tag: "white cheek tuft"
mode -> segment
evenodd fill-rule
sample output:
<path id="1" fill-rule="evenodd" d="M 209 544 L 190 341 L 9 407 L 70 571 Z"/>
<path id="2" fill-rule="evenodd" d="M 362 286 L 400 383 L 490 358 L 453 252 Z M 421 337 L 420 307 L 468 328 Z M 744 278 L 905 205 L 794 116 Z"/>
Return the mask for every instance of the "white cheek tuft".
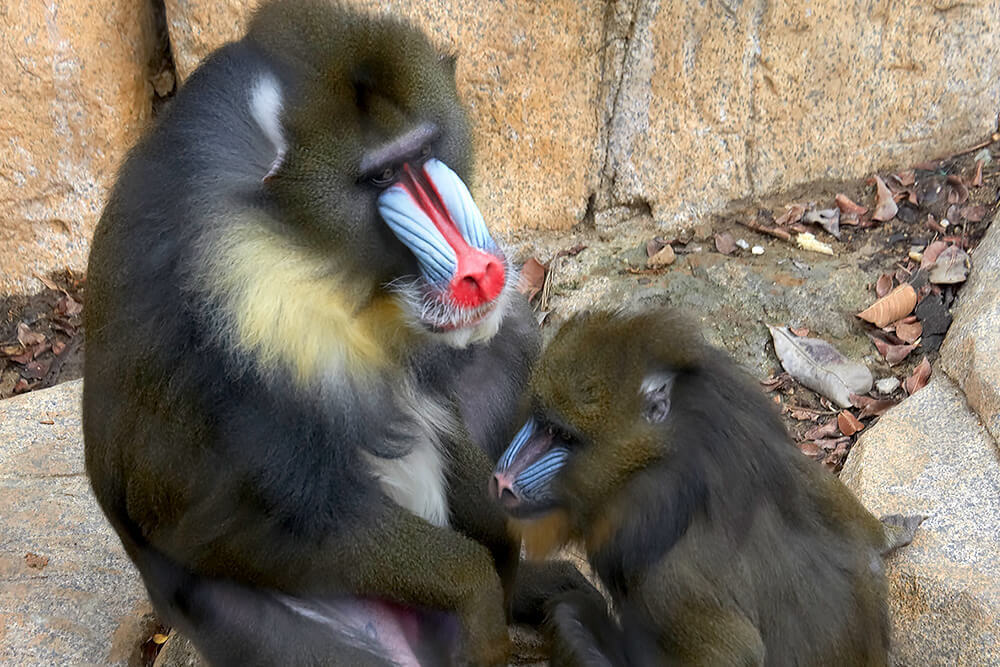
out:
<path id="1" fill-rule="evenodd" d="M 251 95 L 250 110 L 253 117 L 274 148 L 275 155 L 264 180 L 273 175 L 281 165 L 285 154 L 287 145 L 282 132 L 280 118 L 283 105 L 283 98 L 280 86 L 276 79 L 270 75 L 264 75 L 256 83 Z"/>

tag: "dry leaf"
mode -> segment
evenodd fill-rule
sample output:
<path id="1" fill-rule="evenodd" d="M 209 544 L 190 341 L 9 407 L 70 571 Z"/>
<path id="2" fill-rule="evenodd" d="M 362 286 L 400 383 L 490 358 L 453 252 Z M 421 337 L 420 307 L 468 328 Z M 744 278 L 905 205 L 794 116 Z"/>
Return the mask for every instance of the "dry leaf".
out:
<path id="1" fill-rule="evenodd" d="M 968 200 L 969 192 L 967 187 L 957 175 L 952 174 L 947 176 L 947 182 L 951 187 L 948 194 L 948 202 L 952 204 L 963 203 Z"/>
<path id="2" fill-rule="evenodd" d="M 852 395 L 851 400 L 854 407 L 862 409 L 857 418 L 862 419 L 874 416 L 880 416 L 899 402 L 892 399 L 876 399 L 866 396 Z"/>
<path id="3" fill-rule="evenodd" d="M 168 637 L 166 634 L 160 633 L 155 633 L 151 639 L 154 644 L 161 645 L 167 641 Z"/>
<path id="4" fill-rule="evenodd" d="M 647 259 L 647 267 L 651 269 L 658 269 L 672 264 L 676 260 L 676 255 L 671 245 L 666 245 L 655 254 Z"/>
<path id="5" fill-rule="evenodd" d="M 887 273 L 882 275 L 878 280 L 875 287 L 876 294 L 879 299 L 885 296 L 892 290 L 893 282 L 893 276 Z"/>
<path id="6" fill-rule="evenodd" d="M 802 441 L 795 443 L 802 453 L 816 460 L 821 460 L 825 455 L 825 451 L 818 445 L 814 442 L 808 441 Z"/>
<path id="7" fill-rule="evenodd" d="M 841 433 L 845 436 L 851 436 L 864 429 L 864 425 L 848 410 L 843 410 L 838 414 L 837 423 Z"/>
<path id="8" fill-rule="evenodd" d="M 909 317 L 895 324 L 895 332 L 898 337 L 907 343 L 915 343 L 922 336 L 922 324 L 914 317 Z"/>
<path id="9" fill-rule="evenodd" d="M 843 193 L 836 194 L 835 201 L 837 206 L 843 215 L 852 215 L 856 217 L 860 216 L 866 213 L 868 209 L 854 202 Z"/>
<path id="10" fill-rule="evenodd" d="M 853 393 L 864 394 L 871 390 L 873 378 L 866 366 L 848 360 L 830 343 L 816 338 L 796 337 L 785 327 L 769 327 L 776 353 L 784 369 L 801 384 L 827 397 L 843 408 L 850 406 L 849 395 Z"/>
<path id="11" fill-rule="evenodd" d="M 814 427 L 806 432 L 803 437 L 808 440 L 817 440 L 836 436 L 839 432 L 839 428 L 836 417 L 823 424 Z"/>
<path id="12" fill-rule="evenodd" d="M 905 380 L 903 384 L 904 388 L 908 395 L 911 395 L 925 386 L 929 381 L 931 374 L 931 367 L 926 355 L 914 370 L 910 377 Z"/>
<path id="13" fill-rule="evenodd" d="M 25 561 L 28 567 L 34 569 L 41 570 L 49 564 L 49 557 L 30 552 L 25 554 Z"/>
<path id="14" fill-rule="evenodd" d="M 976 160 L 976 172 L 971 184 L 975 187 L 979 187 L 983 185 L 983 172 L 984 160 Z"/>
<path id="15" fill-rule="evenodd" d="M 818 241 L 812 233 L 804 232 L 796 235 L 796 241 L 799 246 L 804 249 L 810 251 L 828 255 L 833 255 L 834 253 L 831 246 L 825 243 Z"/>
<path id="16" fill-rule="evenodd" d="M 789 330 L 797 336 L 801 337 L 808 336 L 810 330 L 806 327 L 790 327 Z"/>
<path id="17" fill-rule="evenodd" d="M 910 314 L 917 303 L 916 292 L 908 282 L 897 287 L 884 297 L 880 298 L 870 306 L 856 316 L 875 325 L 876 327 L 881 328 Z"/>
<path id="18" fill-rule="evenodd" d="M 714 234 L 715 244 L 717 251 L 724 255 L 730 255 L 736 250 L 737 246 L 733 236 L 727 232 Z"/>
<path id="19" fill-rule="evenodd" d="M 840 238 L 840 212 L 839 208 L 831 208 L 833 209 L 816 210 L 806 213 L 803 217 L 803 222 L 820 225 L 827 232 L 839 240 Z"/>
<path id="20" fill-rule="evenodd" d="M 981 205 L 965 206 L 959 212 L 960 216 L 965 219 L 974 222 L 979 222 L 983 220 L 987 212 L 986 207 Z"/>
<path id="21" fill-rule="evenodd" d="M 890 366 L 897 364 L 904 360 L 916 346 L 915 344 L 907 345 L 894 345 L 878 338 L 873 338 L 873 343 L 883 357 Z"/>
<path id="22" fill-rule="evenodd" d="M 939 240 L 932 243 L 925 248 L 921 261 L 920 266 L 921 269 L 925 269 L 933 265 L 936 261 L 938 257 L 949 245 L 944 241 Z"/>
<path id="23" fill-rule="evenodd" d="M 893 219 L 898 211 L 898 207 L 893 197 L 892 193 L 881 178 L 877 174 L 874 177 L 877 189 L 875 211 L 872 216 L 872 219 L 878 221 L 887 221 Z"/>
<path id="24" fill-rule="evenodd" d="M 955 284 L 963 282 L 967 279 L 970 268 L 970 259 L 967 253 L 957 245 L 953 245 L 942 251 L 929 271 L 928 279 L 933 284 Z"/>
<path id="25" fill-rule="evenodd" d="M 61 314 L 68 317 L 73 317 L 78 315 L 82 312 L 83 306 L 68 295 L 64 295 L 59 301 L 56 306 L 56 310 Z"/>
<path id="26" fill-rule="evenodd" d="M 774 221 L 777 226 L 786 226 L 797 222 L 801 220 L 806 210 L 805 206 L 798 204 L 792 204 L 790 205 L 786 205 L 786 211 Z"/>
<path id="27" fill-rule="evenodd" d="M 46 338 L 44 334 L 33 332 L 26 323 L 20 322 L 17 327 L 17 339 L 20 344 L 26 348 L 30 348 L 35 346 L 45 344 Z"/>
<path id="28" fill-rule="evenodd" d="M 534 298 L 543 287 L 545 279 L 546 269 L 545 265 L 541 264 L 536 258 L 532 257 L 526 261 L 522 267 L 517 287 L 517 290 L 524 295 L 530 301 Z"/>
<path id="29" fill-rule="evenodd" d="M 909 187 L 915 183 L 915 171 L 911 169 L 893 175 L 893 177 L 902 187 Z"/>

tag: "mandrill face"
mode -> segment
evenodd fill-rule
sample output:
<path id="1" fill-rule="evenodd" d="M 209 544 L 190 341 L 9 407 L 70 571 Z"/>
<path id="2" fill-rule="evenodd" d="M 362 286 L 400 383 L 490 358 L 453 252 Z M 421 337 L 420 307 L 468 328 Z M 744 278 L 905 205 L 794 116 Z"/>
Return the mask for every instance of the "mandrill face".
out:
<path id="1" fill-rule="evenodd" d="M 261 109 L 277 108 L 277 156 L 267 173 L 268 189 L 313 246 L 326 246 L 339 262 L 347 258 L 355 265 L 338 267 L 343 274 L 373 276 L 376 283 L 360 287 L 394 295 L 409 322 L 459 348 L 492 337 L 499 327 L 514 281 L 514 273 L 491 235 L 467 185 L 472 161 L 467 121 L 457 96 L 453 60 L 440 54 L 419 31 L 398 28 L 389 34 L 383 24 L 360 23 L 348 41 L 337 41 L 317 53 L 303 52 L 288 65 L 305 69 L 311 84 L 273 95 L 276 105 L 263 96 Z"/>

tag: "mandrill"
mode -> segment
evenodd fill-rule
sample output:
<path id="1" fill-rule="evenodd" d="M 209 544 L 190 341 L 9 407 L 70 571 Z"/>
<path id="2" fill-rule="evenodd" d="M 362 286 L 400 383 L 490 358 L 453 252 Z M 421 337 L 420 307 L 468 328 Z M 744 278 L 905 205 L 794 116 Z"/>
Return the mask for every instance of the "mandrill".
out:
<path id="1" fill-rule="evenodd" d="M 529 590 L 519 589 L 519 545 L 508 533 L 505 516 L 486 496 L 491 466 L 521 420 L 522 393 L 540 342 L 533 316 L 513 289 L 515 271 L 489 231 L 468 187 L 473 165 L 466 116 L 457 98 L 453 59 L 437 51 L 423 34 L 400 20 L 375 17 L 323 0 L 268 2 L 256 12 L 245 38 L 220 48 L 201 65 L 124 163 L 96 231 L 89 263 L 83 414 L 87 471 L 96 497 L 139 571 L 157 611 L 215 665 L 324 665 L 505 664 L 509 649 L 506 617 L 535 617 L 546 587 L 580 583 L 576 570 L 531 571 Z"/>
<path id="2" fill-rule="evenodd" d="M 500 458 L 490 485 L 492 495 L 523 528 L 528 551 L 539 557 L 566 542 L 579 542 L 614 602 L 611 615 L 605 605 L 571 592 L 549 601 L 549 624 L 555 639 L 554 665 L 735 665 L 886 666 L 890 634 L 882 556 L 910 541 L 921 517 L 873 517 L 840 481 L 796 451 L 771 403 L 729 357 L 705 344 L 686 321 L 666 309 L 633 314 L 599 313 L 576 316 L 560 329 L 534 369 L 530 383 L 534 414 Z"/>

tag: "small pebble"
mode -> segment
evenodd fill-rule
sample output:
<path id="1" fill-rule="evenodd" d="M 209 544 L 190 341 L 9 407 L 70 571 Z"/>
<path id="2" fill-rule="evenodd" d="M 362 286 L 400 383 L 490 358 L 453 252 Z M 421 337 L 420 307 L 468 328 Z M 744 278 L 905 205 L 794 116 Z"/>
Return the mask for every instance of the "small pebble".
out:
<path id="1" fill-rule="evenodd" d="M 750 245 L 749 244 L 746 240 L 741 238 L 735 241 L 735 244 L 742 249 L 745 250 L 749 249 Z"/>
<path id="2" fill-rule="evenodd" d="M 754 245 L 751 250 L 751 253 L 755 255 L 763 255 L 765 251 L 763 247 L 759 245 Z"/>
<path id="3" fill-rule="evenodd" d="M 891 394 L 900 386 L 901 382 L 897 377 L 892 376 L 878 380 L 875 384 L 878 391 L 882 394 Z"/>

